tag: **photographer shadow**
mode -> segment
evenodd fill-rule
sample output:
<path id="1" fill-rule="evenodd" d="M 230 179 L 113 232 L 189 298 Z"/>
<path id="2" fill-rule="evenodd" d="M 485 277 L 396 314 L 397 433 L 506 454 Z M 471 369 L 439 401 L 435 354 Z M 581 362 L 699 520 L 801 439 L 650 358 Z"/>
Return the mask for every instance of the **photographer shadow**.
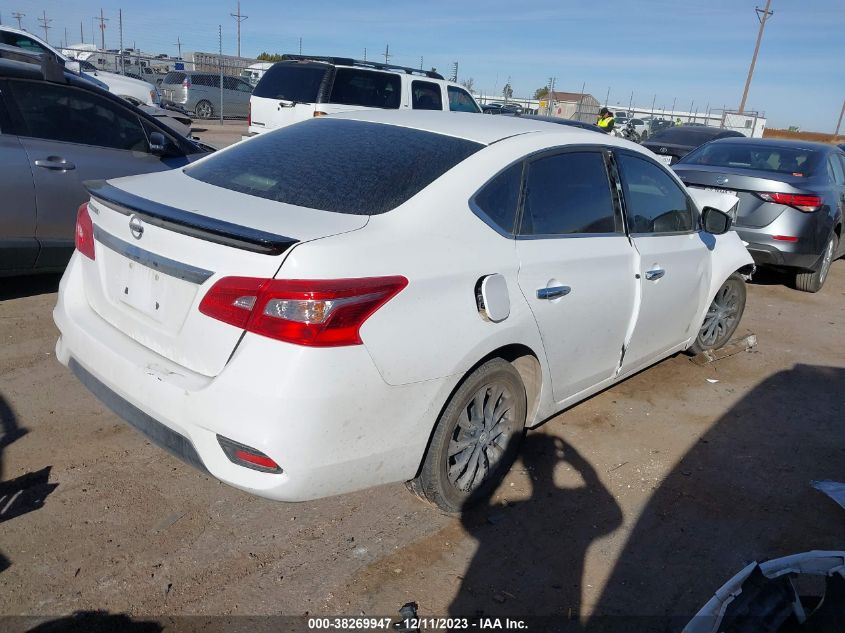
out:
<path id="1" fill-rule="evenodd" d="M 583 568 L 587 550 L 595 540 L 612 532 L 622 524 L 622 512 L 610 492 L 601 484 L 595 470 L 574 447 L 557 437 L 538 432 L 527 435 L 522 448 L 521 461 L 529 475 L 532 487 L 530 498 L 503 506 L 492 504 L 468 510 L 461 516 L 464 529 L 478 541 L 478 549 L 467 569 L 461 586 L 448 612 L 454 617 L 472 617 L 556 616 L 556 620 L 577 624 L 581 608 Z M 569 472 L 557 472 L 567 480 L 566 487 L 558 486 L 555 480 L 556 469 L 567 467 Z"/>

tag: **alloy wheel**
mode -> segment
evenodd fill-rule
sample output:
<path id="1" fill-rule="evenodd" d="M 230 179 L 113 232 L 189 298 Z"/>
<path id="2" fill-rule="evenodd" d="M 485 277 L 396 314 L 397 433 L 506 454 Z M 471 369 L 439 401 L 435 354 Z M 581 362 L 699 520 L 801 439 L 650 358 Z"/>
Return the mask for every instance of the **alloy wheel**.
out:
<path id="1" fill-rule="evenodd" d="M 447 477 L 450 483 L 458 489 L 464 491 L 472 491 L 479 487 L 496 466 L 506 452 L 514 427 L 514 396 L 505 384 L 495 381 L 480 388 L 462 411 L 451 437 L 448 449 Z"/>
<path id="2" fill-rule="evenodd" d="M 699 334 L 700 343 L 706 347 L 719 347 L 723 342 L 724 338 L 732 333 L 736 323 L 740 316 L 740 298 L 739 293 L 734 285 L 726 282 L 716 295 L 708 310 Z"/>

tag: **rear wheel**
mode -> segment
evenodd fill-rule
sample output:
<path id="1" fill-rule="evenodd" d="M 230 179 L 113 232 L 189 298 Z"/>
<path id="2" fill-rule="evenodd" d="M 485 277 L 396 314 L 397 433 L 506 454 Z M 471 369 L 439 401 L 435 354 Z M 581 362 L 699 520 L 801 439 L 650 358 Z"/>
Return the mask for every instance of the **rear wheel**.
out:
<path id="1" fill-rule="evenodd" d="M 824 286 L 831 265 L 838 247 L 838 240 L 836 234 L 832 233 L 823 253 L 819 267 L 816 271 L 797 273 L 795 279 L 795 285 L 796 289 L 806 292 L 816 293 Z"/>
<path id="2" fill-rule="evenodd" d="M 697 354 L 709 350 L 719 349 L 727 343 L 736 331 L 744 311 L 746 300 L 746 287 L 744 279 L 739 275 L 735 273 L 728 278 L 718 290 L 706 313 L 704 321 L 694 342 L 688 351 L 693 354 Z"/>
<path id="3" fill-rule="evenodd" d="M 488 496 L 511 466 L 524 434 L 526 415 L 526 396 L 522 380 L 512 364 L 502 359 L 494 359 L 485 363 L 467 377 L 451 398 L 438 421 L 427 453 L 418 477 L 409 483 L 409 488 L 420 497 L 447 512 L 454 513 Z"/>
<path id="4" fill-rule="evenodd" d="M 202 100 L 198 102 L 195 108 L 195 113 L 198 118 L 203 119 L 208 119 L 212 118 L 214 114 L 214 110 L 212 104 L 206 100 Z"/>

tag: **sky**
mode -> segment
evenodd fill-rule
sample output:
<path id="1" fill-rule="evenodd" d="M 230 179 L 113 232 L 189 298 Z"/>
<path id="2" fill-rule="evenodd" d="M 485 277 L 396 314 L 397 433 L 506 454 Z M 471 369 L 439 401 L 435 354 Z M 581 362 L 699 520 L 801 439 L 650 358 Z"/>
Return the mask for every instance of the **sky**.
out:
<path id="1" fill-rule="evenodd" d="M 453 62 L 459 62 L 459 80 L 473 79 L 476 91 L 497 96 L 509 80 L 516 97 L 529 97 L 556 76 L 556 90 L 580 93 L 582 85 L 601 102 L 627 107 L 632 95 L 634 105 L 683 110 L 739 106 L 759 25 L 754 9 L 766 0 L 619 0 L 603 3 L 568 0 L 486 0 L 482 2 L 375 0 L 318 1 L 242 0 L 241 53 L 248 57 L 263 52 L 298 52 L 300 37 L 305 54 L 347 56 L 383 60 L 385 47 L 389 43 L 392 63 L 416 67 L 435 68 L 448 77 Z M 833 132 L 845 97 L 845 0 L 771 0 L 774 13 L 766 27 L 746 109 L 764 112 L 770 127 L 798 126 L 806 130 Z M 0 0 L 0 18 L 4 24 L 16 25 L 11 12 L 24 13 L 23 28 L 44 36 L 37 18 L 48 14 L 50 43 L 64 42 L 66 28 L 71 45 L 80 41 L 80 22 L 86 42 L 91 42 L 93 19 L 103 9 L 107 22 L 106 47 L 118 48 L 118 9 L 123 8 L 124 46 L 136 46 L 146 52 L 176 54 L 178 37 L 184 51 L 218 51 L 218 25 L 223 25 L 223 53 L 236 53 L 236 0 Z"/>

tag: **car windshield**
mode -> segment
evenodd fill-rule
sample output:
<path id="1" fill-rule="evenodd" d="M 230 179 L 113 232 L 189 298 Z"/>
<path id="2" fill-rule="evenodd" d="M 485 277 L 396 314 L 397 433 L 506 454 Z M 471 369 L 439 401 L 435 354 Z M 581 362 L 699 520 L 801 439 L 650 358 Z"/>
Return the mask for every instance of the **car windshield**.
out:
<path id="1" fill-rule="evenodd" d="M 466 140 L 415 129 L 358 121 L 326 119 L 314 119 L 265 134 L 227 150 L 184 171 L 188 176 L 210 184 L 253 196 L 308 208 L 357 215 L 381 214 L 399 206 L 460 162 L 481 149 L 483 145 Z"/>
<path id="2" fill-rule="evenodd" d="M 267 70 L 253 91 L 253 96 L 272 99 L 279 99 L 301 103 L 313 103 L 317 102 L 319 90 L 328 68 L 326 64 L 290 62 L 282 62 L 274 65 Z"/>
<path id="3" fill-rule="evenodd" d="M 742 168 L 755 170 L 804 176 L 812 175 L 819 161 L 820 153 L 813 149 L 760 145 L 753 142 L 743 142 L 729 143 L 718 142 L 701 146 L 679 161 L 684 164 Z"/>
<path id="4" fill-rule="evenodd" d="M 654 142 L 663 142 L 691 146 L 699 146 L 717 137 L 722 130 L 671 128 L 667 128 L 655 134 L 650 140 Z"/>

